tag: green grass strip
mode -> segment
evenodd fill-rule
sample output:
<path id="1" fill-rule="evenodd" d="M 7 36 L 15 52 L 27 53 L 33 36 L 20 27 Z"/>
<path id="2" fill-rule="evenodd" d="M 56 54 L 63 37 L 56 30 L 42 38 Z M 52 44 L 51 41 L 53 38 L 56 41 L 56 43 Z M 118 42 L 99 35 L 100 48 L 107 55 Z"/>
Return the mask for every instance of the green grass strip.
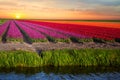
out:
<path id="1" fill-rule="evenodd" d="M 0 25 L 1 25 L 7 21 L 8 20 L 0 19 Z"/>
<path id="2" fill-rule="evenodd" d="M 32 67 L 49 66 L 86 66 L 84 67 L 89 66 L 120 66 L 120 49 L 112 49 L 114 50 L 110 49 L 88 49 L 72 50 L 65 49 L 63 50 L 56 50 L 44 51 L 38 55 L 38 54 L 34 52 L 22 51 L 0 51 L 0 67 Z"/>
<path id="3" fill-rule="evenodd" d="M 0 54 L 0 67 L 33 67 L 41 65 L 39 64 L 40 60 L 39 62 L 40 59 L 38 55 L 39 54 L 34 53 L 34 52 L 20 51 L 1 51 Z"/>

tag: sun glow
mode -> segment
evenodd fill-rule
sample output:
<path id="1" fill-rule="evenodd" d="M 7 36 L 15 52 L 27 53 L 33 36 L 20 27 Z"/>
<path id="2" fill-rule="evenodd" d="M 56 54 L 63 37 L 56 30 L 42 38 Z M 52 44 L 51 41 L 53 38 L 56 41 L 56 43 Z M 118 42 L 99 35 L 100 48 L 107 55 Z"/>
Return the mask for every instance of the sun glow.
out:
<path id="1" fill-rule="evenodd" d="M 20 19 L 21 17 L 21 15 L 20 14 L 16 14 L 16 19 Z"/>

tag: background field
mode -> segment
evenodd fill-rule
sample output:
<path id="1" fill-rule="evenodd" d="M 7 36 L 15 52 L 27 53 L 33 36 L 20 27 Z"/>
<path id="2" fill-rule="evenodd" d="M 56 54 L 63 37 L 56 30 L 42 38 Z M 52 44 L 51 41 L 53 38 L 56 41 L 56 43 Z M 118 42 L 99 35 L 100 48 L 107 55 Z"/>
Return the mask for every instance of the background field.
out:
<path id="1" fill-rule="evenodd" d="M 115 28 L 120 28 L 120 22 L 111 22 L 113 21 L 109 22 L 104 22 L 100 21 L 102 22 L 96 21 L 44 21 L 47 22 L 60 23 L 74 24 L 81 25 L 87 25 L 101 27 L 106 27 L 110 28 L 108 27 Z M 38 21 L 40 20 L 35 20 Z"/>
<path id="2" fill-rule="evenodd" d="M 20 42 L 23 41 L 28 43 L 37 42 L 48 42 L 46 41 L 53 42 L 68 42 L 66 43 L 73 42 L 79 42 L 77 43 L 86 42 L 104 42 L 108 41 L 111 42 L 117 41 L 115 42 L 120 42 L 120 29 L 119 22 L 108 22 L 88 21 L 90 22 L 86 21 L 87 22 L 83 21 L 52 21 L 34 20 L 9 20 L 5 22 L 4 20 L 1 20 L 2 24 L 3 23 L 0 28 L 1 30 L 0 34 L 1 40 L 2 42 L 11 41 L 16 41 Z"/>

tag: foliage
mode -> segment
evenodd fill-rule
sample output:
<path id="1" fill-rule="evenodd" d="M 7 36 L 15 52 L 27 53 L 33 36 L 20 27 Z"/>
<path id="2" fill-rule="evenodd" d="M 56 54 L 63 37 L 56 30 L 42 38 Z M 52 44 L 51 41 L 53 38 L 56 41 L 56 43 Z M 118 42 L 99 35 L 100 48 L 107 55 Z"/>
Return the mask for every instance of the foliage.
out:
<path id="1" fill-rule="evenodd" d="M 118 49 L 110 50 L 112 49 L 86 49 L 74 50 L 64 49 L 62 50 L 55 50 L 45 51 L 41 52 L 38 56 L 38 54 L 34 52 L 22 51 L 18 50 L 20 51 L 0 51 L 0 67 L 32 67 L 49 66 L 120 66 L 120 50 Z"/>
<path id="2" fill-rule="evenodd" d="M 2 24 L 6 22 L 8 20 L 0 19 L 0 24 Z"/>

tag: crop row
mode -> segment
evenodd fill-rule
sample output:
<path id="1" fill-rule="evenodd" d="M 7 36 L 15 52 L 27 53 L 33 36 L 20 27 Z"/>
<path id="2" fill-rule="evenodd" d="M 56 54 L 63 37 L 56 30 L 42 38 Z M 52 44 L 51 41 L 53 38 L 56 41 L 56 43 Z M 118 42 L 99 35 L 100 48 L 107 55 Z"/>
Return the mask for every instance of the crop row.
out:
<path id="1" fill-rule="evenodd" d="M 64 38 L 64 39 L 69 37 L 70 39 L 70 37 L 83 38 L 90 38 L 83 35 L 73 33 L 67 32 L 60 30 L 52 28 L 45 26 L 34 24 L 26 22 L 22 22 L 22 23 L 28 25 L 26 26 L 30 26 L 30 27 L 35 29 L 41 32 L 46 34 L 55 38 Z"/>
<path id="2" fill-rule="evenodd" d="M 29 24 L 29 23 L 21 23 L 21 24 L 24 24 L 27 28 L 30 28 L 37 31 L 36 32 L 38 32 L 41 33 L 47 36 L 47 35 L 55 38 L 68 38 L 65 35 L 63 35 L 56 32 L 51 31 L 37 26 L 34 26 L 33 24 Z M 19 22 L 20 23 L 20 22 Z"/>
<path id="3" fill-rule="evenodd" d="M 8 29 L 7 37 L 10 38 L 23 38 L 23 37 L 19 29 L 18 29 L 13 21 L 11 21 L 9 31 Z"/>
<path id="4" fill-rule="evenodd" d="M 27 34 L 31 37 L 29 38 L 38 39 L 40 38 L 43 39 L 45 38 L 45 36 L 34 30 L 28 27 L 27 27 L 24 25 L 16 21 L 15 20 L 16 24 L 18 24 L 19 27 L 27 33 L 25 34 Z"/>
<path id="5" fill-rule="evenodd" d="M 103 26 L 103 27 L 90 26 L 86 25 L 82 25 L 68 24 L 58 23 L 44 22 L 30 21 L 22 20 L 25 22 L 29 22 L 40 25 L 45 26 L 56 29 L 68 32 L 75 33 L 81 35 L 90 36 L 91 37 L 100 38 L 104 39 L 109 40 L 117 38 L 120 38 L 120 29 L 112 28 L 107 28 Z"/>
<path id="6" fill-rule="evenodd" d="M 8 41 L 12 41 L 10 40 L 15 41 L 13 40 L 17 41 L 16 40 L 18 41 L 19 39 L 26 42 L 30 42 L 30 40 L 36 40 L 34 41 L 45 40 L 54 41 L 56 40 L 66 42 L 68 40 L 69 42 L 71 36 L 72 37 L 78 37 L 78 39 L 79 39 L 78 35 L 79 36 L 82 38 L 86 37 L 85 36 L 81 36 L 76 34 L 69 33 L 67 32 L 61 31 L 47 27 L 43 26 L 40 26 L 35 24 L 23 22 L 18 21 L 14 20 L 10 20 L 8 21 L 2 25 L 0 27 L 0 36 L 1 40 L 5 42 Z"/>
<path id="7" fill-rule="evenodd" d="M 115 30 L 115 29 L 109 28 L 112 30 L 110 31 L 110 30 L 105 28 L 104 30 L 104 27 L 102 33 L 99 32 L 102 30 L 98 30 L 97 26 L 96 28 L 94 28 L 89 26 L 89 28 L 88 27 L 81 28 L 81 27 L 77 25 L 77 26 L 78 27 L 74 26 L 73 27 L 69 25 L 69 24 L 67 25 L 67 23 L 64 28 L 60 24 L 60 27 L 56 22 L 55 25 L 52 23 L 48 23 L 52 25 L 50 25 L 46 24 L 49 22 L 39 22 L 39 25 L 38 22 L 24 21 L 10 20 L 0 26 L 0 38 L 3 42 L 10 41 L 24 41 L 29 43 L 34 42 L 43 41 L 41 42 L 45 41 L 49 41 L 54 42 L 58 41 L 67 42 L 71 41 L 76 42 L 81 42 L 86 41 L 84 42 L 93 41 L 103 42 L 102 38 L 103 39 L 110 40 L 116 39 L 115 40 L 119 41 L 120 35 L 119 29 L 117 29 L 116 28 L 116 33 L 114 30 Z M 43 23 L 47 23 L 45 24 L 49 26 L 47 26 L 43 25 Z M 69 26 L 68 29 L 68 31 L 66 25 Z M 111 33 L 109 32 L 112 32 L 113 31 L 115 32 Z M 91 28 L 91 32 L 90 29 L 88 29 Z M 72 31 L 69 31 L 70 30 Z"/>
<path id="8" fill-rule="evenodd" d="M 21 28 L 22 29 L 26 32 L 26 30 L 31 31 L 28 29 L 32 29 L 31 30 L 43 35 L 47 38 L 48 41 L 53 42 L 58 42 L 58 41 L 62 42 L 60 41 L 65 42 L 70 42 L 70 36 L 67 35 L 69 34 L 61 33 L 58 31 L 51 29 L 51 30 L 43 26 L 35 25 L 31 23 L 30 25 L 30 23 L 26 23 L 17 21 L 15 21 Z M 79 42 L 79 39 L 75 40 L 78 42 Z M 31 34 L 26 33 L 29 35 Z M 34 39 L 33 36 L 32 39 Z M 24 28 L 23 26 L 24 24 Z M 42 39 L 41 37 L 40 39 Z M 38 38 L 37 37 L 37 39 L 38 39 Z M 72 41 L 73 41 L 73 40 L 72 39 Z"/>
<path id="9" fill-rule="evenodd" d="M 18 22 L 22 24 L 23 24 L 28 27 L 37 31 L 45 35 L 49 41 L 56 42 L 56 40 L 59 41 L 63 40 L 61 41 L 64 42 L 69 42 L 71 40 L 74 42 L 80 42 L 80 38 L 83 39 L 89 39 L 90 37 L 82 35 L 69 32 L 67 32 L 60 30 L 52 28 L 45 26 L 35 24 L 26 22 Z"/>

